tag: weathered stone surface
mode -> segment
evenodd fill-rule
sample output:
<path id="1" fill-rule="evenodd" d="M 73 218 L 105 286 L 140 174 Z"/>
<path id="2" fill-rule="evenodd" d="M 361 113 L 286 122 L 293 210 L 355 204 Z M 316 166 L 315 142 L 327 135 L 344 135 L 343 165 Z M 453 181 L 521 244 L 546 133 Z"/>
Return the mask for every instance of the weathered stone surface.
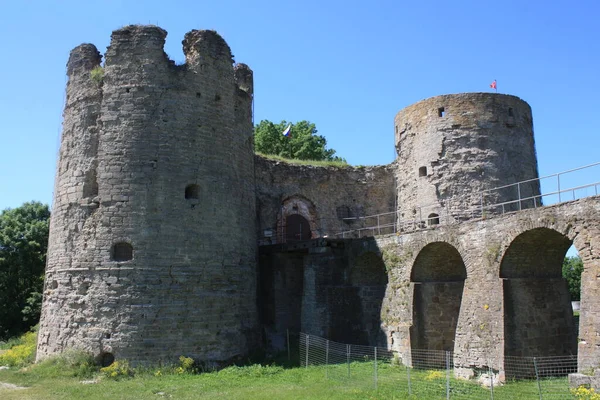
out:
<path id="1" fill-rule="evenodd" d="M 269 242 L 279 242 L 283 240 L 287 216 L 298 214 L 309 222 L 311 238 L 327 236 L 332 237 L 341 232 L 358 229 L 363 225 L 363 221 L 357 218 L 383 213 L 391 213 L 381 219 L 381 224 L 393 222 L 393 212 L 395 205 L 395 184 L 392 166 L 387 166 L 338 168 L 334 167 L 316 167 L 308 165 L 297 165 L 265 159 L 257 155 L 256 160 L 256 184 L 259 237 L 264 237 L 265 230 L 271 230 L 275 233 Z M 373 236 L 373 231 L 364 231 L 363 235 Z M 367 224 L 374 224 L 378 220 L 370 219 Z"/>
<path id="2" fill-rule="evenodd" d="M 525 184 L 486 193 L 482 196 L 482 191 L 538 177 L 537 161 L 535 151 L 531 110 L 528 104 L 515 96 L 492 93 L 464 93 L 432 97 L 405 108 L 395 116 L 395 139 L 397 155 L 396 170 L 399 220 L 425 219 L 434 214 L 459 220 L 465 218 L 464 211 L 473 206 L 488 205 L 518 199 L 518 190 L 523 198 L 539 195 L 539 182 L 535 181 Z M 533 207 L 533 200 L 522 202 L 521 207 Z M 517 203 L 505 205 L 506 210 L 518 209 Z M 502 211 L 502 207 L 487 209 L 487 214 Z"/>
<path id="3" fill-rule="evenodd" d="M 597 367 L 600 357 L 600 197 L 594 197 L 543 208 L 530 200 L 465 216 L 464 208 L 539 195 L 539 185 L 533 182 L 483 195 L 479 191 L 538 177 L 530 106 L 514 96 L 480 93 L 437 96 L 401 110 L 395 120 L 398 159 L 388 166 L 332 168 L 293 165 L 253 155 L 252 118 L 253 72 L 244 64 L 234 65 L 230 48 L 215 31 L 190 31 L 182 42 L 187 63 L 177 67 L 163 52 L 166 31 L 154 26 L 128 26 L 114 32 L 105 57 L 104 76 L 90 74 L 102 61 L 96 47 L 86 43 L 72 50 L 67 67 L 68 80 L 62 139 L 55 185 L 43 306 L 37 353 L 39 359 L 72 347 L 88 350 L 106 364 L 114 358 L 128 358 L 133 364 L 175 360 L 181 354 L 212 363 L 228 360 L 259 346 L 262 327 L 272 347 L 283 348 L 285 330 L 302 331 L 346 343 L 388 345 L 408 365 L 419 348 L 452 352 L 457 372 L 497 370 L 501 380 L 511 375 L 509 359 L 514 356 L 578 355 L 579 370 Z M 567 290 L 559 269 L 569 245 L 575 245 L 584 264 L 578 341 Z M 400 219 L 419 220 L 415 232 L 393 234 L 396 214 Z M 379 228 L 336 235 L 380 223 Z M 430 215 L 438 215 L 448 225 L 435 225 L 437 216 L 424 223 Z M 522 207 L 524 211 L 498 215 Z"/>
<path id="4" fill-rule="evenodd" d="M 114 32 L 106 56 L 102 83 L 91 80 L 90 69 L 99 65 L 100 57 L 92 45 L 82 45 L 72 51 L 67 69 L 69 77 L 61 148 L 54 198 L 43 309 L 38 346 L 38 359 L 76 346 L 102 357 L 108 353 L 135 363 L 176 360 L 181 354 L 216 363 L 240 355 L 257 346 L 255 200 L 251 110 L 252 72 L 246 65 L 234 68 L 229 48 L 216 32 L 194 31 L 185 36 L 186 66 L 175 66 L 163 51 L 166 31 L 154 26 L 128 26 Z M 114 254 L 117 243 L 127 243 L 132 249 L 132 260 L 118 260 Z"/>

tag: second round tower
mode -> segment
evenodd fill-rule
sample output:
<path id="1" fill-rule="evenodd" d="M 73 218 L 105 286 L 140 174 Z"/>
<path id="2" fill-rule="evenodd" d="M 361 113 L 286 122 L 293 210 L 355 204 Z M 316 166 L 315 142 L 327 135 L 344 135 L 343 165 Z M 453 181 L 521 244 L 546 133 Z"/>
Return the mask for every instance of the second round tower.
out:
<path id="1" fill-rule="evenodd" d="M 539 181 L 533 181 L 496 190 L 491 189 L 537 178 L 538 171 L 535 151 L 531 108 L 527 103 L 515 96 L 491 93 L 465 93 L 437 96 L 424 100 L 403 109 L 395 117 L 395 141 L 397 156 L 397 167 L 396 171 L 399 221 L 418 221 L 432 225 L 440 222 L 440 217 L 454 220 L 534 206 L 533 196 L 539 195 Z M 519 197 L 526 200 L 519 202 Z"/>

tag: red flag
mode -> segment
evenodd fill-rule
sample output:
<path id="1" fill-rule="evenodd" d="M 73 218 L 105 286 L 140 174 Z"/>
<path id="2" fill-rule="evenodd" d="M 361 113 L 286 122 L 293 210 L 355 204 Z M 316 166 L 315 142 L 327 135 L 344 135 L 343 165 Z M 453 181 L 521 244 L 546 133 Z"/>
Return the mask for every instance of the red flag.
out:
<path id="1" fill-rule="evenodd" d="M 497 83 L 495 79 L 490 85 L 491 88 L 495 90 L 497 89 Z"/>

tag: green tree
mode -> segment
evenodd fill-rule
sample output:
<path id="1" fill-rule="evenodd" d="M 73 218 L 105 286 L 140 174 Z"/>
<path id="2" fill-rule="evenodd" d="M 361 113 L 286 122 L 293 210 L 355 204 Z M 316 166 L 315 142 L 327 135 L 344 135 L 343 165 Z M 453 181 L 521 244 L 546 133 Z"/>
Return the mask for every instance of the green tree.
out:
<path id="1" fill-rule="evenodd" d="M 38 322 L 40 314 L 41 297 L 48 239 L 50 213 L 47 205 L 37 202 L 30 202 L 14 209 L 5 209 L 0 214 L 0 339 L 5 339 L 22 333 L 26 331 Z"/>
<path id="2" fill-rule="evenodd" d="M 562 275 L 567 281 L 570 294 L 573 301 L 580 301 L 581 275 L 583 271 L 583 264 L 581 259 L 577 256 L 573 257 L 565 257 L 562 268 Z"/>
<path id="3" fill-rule="evenodd" d="M 281 157 L 304 160 L 331 161 L 336 161 L 345 162 L 345 159 L 335 156 L 336 150 L 326 148 L 327 141 L 323 135 L 317 135 L 316 125 L 308 121 L 302 121 L 291 124 L 291 132 L 288 137 L 284 136 L 283 132 L 290 123 L 283 121 L 277 124 L 267 120 L 262 120 L 255 128 L 254 135 L 255 151 L 267 155 L 276 155 Z"/>

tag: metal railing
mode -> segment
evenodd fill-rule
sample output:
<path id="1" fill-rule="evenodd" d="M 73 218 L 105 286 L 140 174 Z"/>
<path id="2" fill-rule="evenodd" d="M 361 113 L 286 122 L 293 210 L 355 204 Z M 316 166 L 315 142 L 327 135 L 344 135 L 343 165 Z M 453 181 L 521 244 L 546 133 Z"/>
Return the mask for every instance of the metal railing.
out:
<path id="1" fill-rule="evenodd" d="M 332 382 L 331 390 L 347 390 L 351 388 L 354 393 L 363 393 L 365 398 L 370 398 L 369 393 L 376 392 L 379 398 L 456 399 L 574 399 L 573 392 L 569 385 L 567 374 L 577 372 L 577 356 L 539 357 L 524 357 L 504 356 L 504 368 L 498 360 L 490 359 L 485 366 L 478 368 L 467 366 L 460 371 L 460 366 L 455 365 L 452 352 L 438 350 L 412 349 L 405 360 L 399 355 L 385 348 L 338 343 L 321 337 L 301 333 L 299 345 L 300 366 L 307 368 L 320 368 L 326 379 Z M 490 355 L 495 350 L 490 349 Z"/>
<path id="2" fill-rule="evenodd" d="M 597 168 L 600 176 L 600 162 L 537 178 L 522 181 L 489 189 L 466 196 L 456 196 L 444 199 L 439 202 L 416 207 L 414 211 L 414 217 L 407 219 L 398 219 L 398 211 L 393 211 L 361 217 L 344 219 L 362 222 L 363 226 L 359 228 L 338 232 L 334 236 L 340 238 L 350 238 L 410 232 L 433 227 L 437 225 L 447 225 L 461 222 L 466 220 L 479 218 L 532 208 L 556 204 L 592 196 L 597 196 L 600 192 L 600 181 L 595 181 L 591 183 L 581 183 L 581 177 L 577 177 L 574 173 L 581 171 L 589 172 L 592 168 Z M 539 195 L 534 188 L 539 185 L 540 189 Z M 478 199 L 477 204 L 472 204 L 472 199 Z M 509 199 L 502 201 L 495 201 L 499 198 Z M 535 193 L 526 196 L 527 192 Z"/>

